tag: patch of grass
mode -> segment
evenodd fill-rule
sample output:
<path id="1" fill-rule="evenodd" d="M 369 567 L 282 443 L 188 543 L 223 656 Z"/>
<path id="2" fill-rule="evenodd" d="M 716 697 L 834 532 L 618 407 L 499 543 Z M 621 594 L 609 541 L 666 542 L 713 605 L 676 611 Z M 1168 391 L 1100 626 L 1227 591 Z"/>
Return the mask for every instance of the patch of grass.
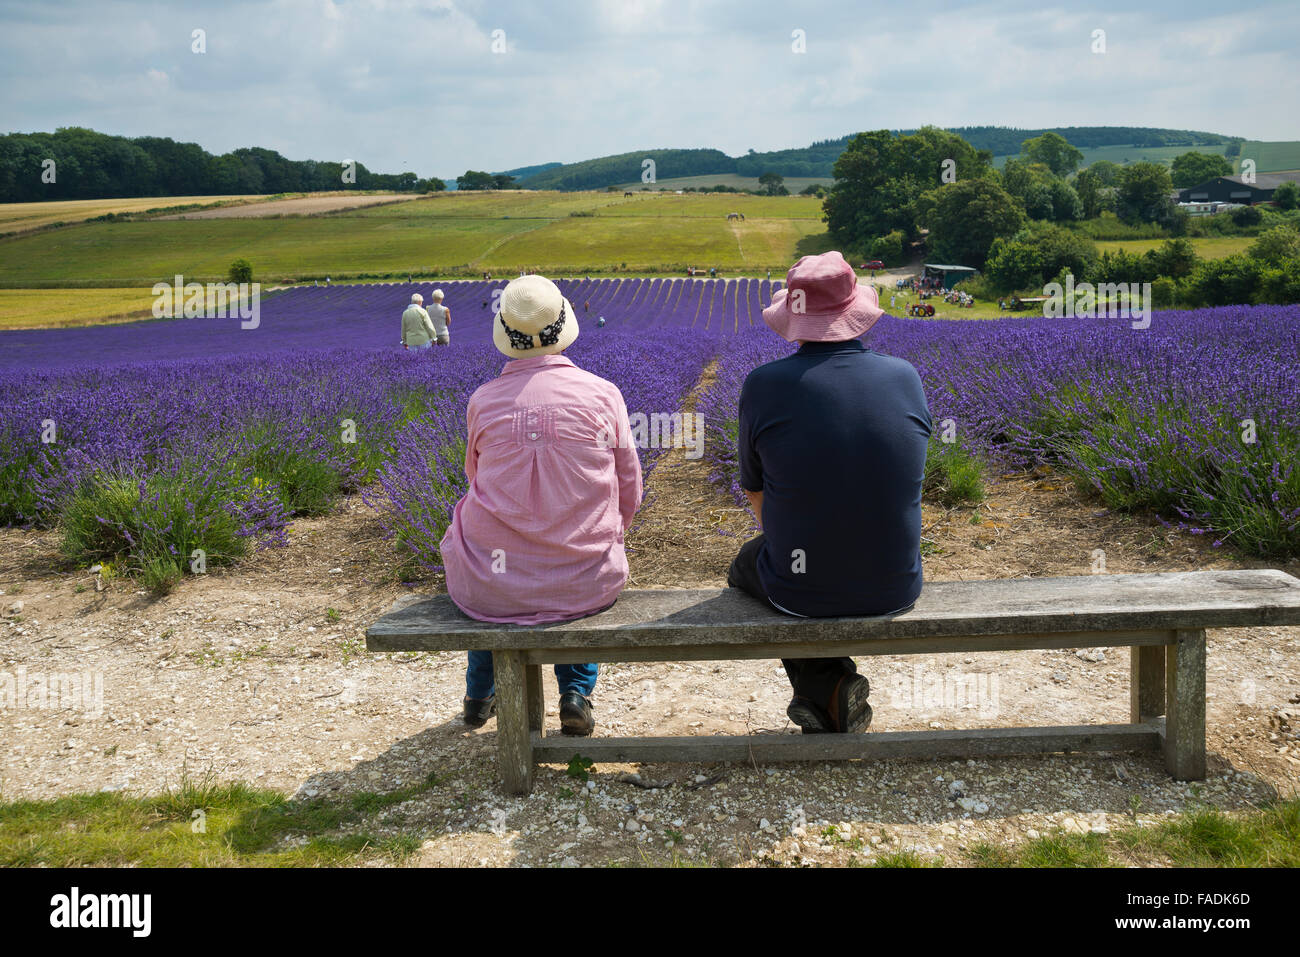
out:
<path id="1" fill-rule="evenodd" d="M 924 868 L 941 866 L 941 859 L 932 861 L 924 858 L 912 851 L 903 850 L 879 855 L 869 865 L 876 868 Z"/>
<path id="2" fill-rule="evenodd" d="M 178 584 L 182 576 L 180 565 L 174 560 L 168 557 L 157 556 L 146 561 L 143 566 L 140 577 L 142 585 L 151 592 L 157 595 L 167 594 Z"/>
<path id="3" fill-rule="evenodd" d="M 0 329 L 26 329 L 82 326 L 127 321 L 151 316 L 154 297 L 148 288 L 92 288 L 88 289 L 0 289 Z"/>
<path id="4" fill-rule="evenodd" d="M 1116 842 L 1129 851 L 1140 854 L 1158 854 L 1166 856 L 1177 866 L 1194 867 L 1300 867 L 1300 797 L 1268 805 L 1256 811 L 1230 815 L 1212 807 L 1201 807 L 1189 810 L 1175 818 L 1150 828 L 1126 828 L 1116 836 Z"/>
<path id="5" fill-rule="evenodd" d="M 1252 236 L 1216 236 L 1214 237 L 1192 237 L 1188 238 L 1198 256 L 1204 259 L 1222 258 L 1239 252 L 1243 252 L 1256 240 Z M 1133 240 L 1123 240 L 1101 241 L 1097 243 L 1099 253 L 1107 251 L 1114 252 L 1122 250 L 1133 254 L 1141 254 L 1153 249 L 1160 249 L 1164 244 L 1166 239 L 1137 239 Z"/>
<path id="6" fill-rule="evenodd" d="M 957 443 L 931 441 L 927 455 L 923 488 L 924 494 L 950 507 L 963 504 L 974 504 L 982 501 L 985 495 L 983 465 L 971 452 Z"/>
<path id="7" fill-rule="evenodd" d="M 1176 816 L 1145 828 L 1130 824 L 1107 835 L 1051 833 L 1015 848 L 980 842 L 967 851 L 972 862 L 985 867 L 1116 867 L 1134 863 L 1151 866 L 1200 867 L 1300 867 L 1300 798 L 1291 798 L 1248 811 L 1229 813 L 1208 806 L 1193 806 Z"/>
<path id="8" fill-rule="evenodd" d="M 196 780 L 183 777 L 179 786 L 155 797 L 137 797 L 105 792 L 43 800 L 0 803 L 0 866 L 103 866 L 206 867 L 217 866 L 343 866 L 378 860 L 398 863 L 418 850 L 423 837 L 412 834 L 378 836 L 361 826 L 385 810 L 422 793 L 437 781 L 432 775 L 421 784 L 384 794 L 358 794 L 338 800 L 293 801 L 281 793 L 240 783 L 217 783 L 210 774 Z"/>

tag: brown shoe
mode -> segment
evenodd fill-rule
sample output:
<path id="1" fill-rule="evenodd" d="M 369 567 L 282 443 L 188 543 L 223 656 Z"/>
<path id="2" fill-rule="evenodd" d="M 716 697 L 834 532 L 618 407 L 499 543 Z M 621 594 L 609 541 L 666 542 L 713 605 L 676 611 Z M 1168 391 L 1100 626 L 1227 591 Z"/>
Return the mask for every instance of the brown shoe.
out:
<path id="1" fill-rule="evenodd" d="M 828 712 L 832 728 L 836 731 L 844 733 L 858 733 L 866 731 L 872 720 L 873 712 L 868 702 L 869 690 L 869 681 L 860 674 L 846 674 L 839 681 L 829 703 Z"/>

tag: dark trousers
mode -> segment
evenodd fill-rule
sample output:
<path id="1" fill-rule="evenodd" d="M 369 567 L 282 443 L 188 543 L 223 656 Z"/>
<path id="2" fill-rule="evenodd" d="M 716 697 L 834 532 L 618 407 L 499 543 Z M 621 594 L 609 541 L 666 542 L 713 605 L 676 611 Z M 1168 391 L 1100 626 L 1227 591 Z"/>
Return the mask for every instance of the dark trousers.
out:
<path id="1" fill-rule="evenodd" d="M 781 659 L 795 695 L 808 699 L 824 709 L 828 706 L 839 680 L 847 673 L 856 673 L 856 665 L 850 657 L 822 658 Z M 770 606 L 769 600 L 758 577 L 757 560 L 766 538 L 761 534 L 743 545 L 729 568 L 728 585 L 742 590 Z"/>

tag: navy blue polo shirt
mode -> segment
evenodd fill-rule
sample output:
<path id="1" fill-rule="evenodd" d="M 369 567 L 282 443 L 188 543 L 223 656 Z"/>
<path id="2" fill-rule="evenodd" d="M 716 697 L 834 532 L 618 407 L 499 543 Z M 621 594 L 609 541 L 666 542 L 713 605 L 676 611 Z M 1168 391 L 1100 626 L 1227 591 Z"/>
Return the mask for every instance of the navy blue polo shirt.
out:
<path id="1" fill-rule="evenodd" d="M 762 523 L 766 541 L 757 562 L 758 576 L 769 598 L 784 611 L 812 617 L 886 614 L 909 606 L 919 595 L 922 583 L 920 549 L 922 480 L 932 423 L 920 377 L 910 362 L 870 351 L 858 340 L 833 343 L 805 343 L 794 355 L 756 367 L 745 380 L 740 397 L 738 447 L 741 487 L 764 493 Z"/>

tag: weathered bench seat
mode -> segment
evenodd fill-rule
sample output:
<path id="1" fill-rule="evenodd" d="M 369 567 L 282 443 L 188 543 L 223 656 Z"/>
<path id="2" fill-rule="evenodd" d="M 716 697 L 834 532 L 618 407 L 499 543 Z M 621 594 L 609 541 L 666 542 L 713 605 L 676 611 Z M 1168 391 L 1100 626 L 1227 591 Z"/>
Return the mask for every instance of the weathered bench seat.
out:
<path id="1" fill-rule="evenodd" d="M 530 791 L 534 762 L 566 762 L 574 753 L 605 761 L 819 760 L 908 756 L 938 758 L 1096 750 L 1163 750 L 1167 769 L 1178 780 L 1197 780 L 1205 777 L 1205 628 L 1300 624 L 1300 580 L 1276 570 L 1233 570 L 928 583 L 915 607 L 900 615 L 871 618 L 800 619 L 782 615 L 736 589 L 626 590 L 611 609 L 586 619 L 538 626 L 501 625 L 470 620 L 444 595 L 396 605 L 367 630 L 367 648 L 377 652 L 465 650 L 492 650 L 496 669 L 499 761 L 505 786 L 511 794 Z M 1131 711 L 1129 724 L 816 735 L 771 735 L 578 739 L 544 735 L 541 665 L 552 663 L 753 659 L 790 657 L 895 655 L 1115 646 L 1131 646 Z"/>

